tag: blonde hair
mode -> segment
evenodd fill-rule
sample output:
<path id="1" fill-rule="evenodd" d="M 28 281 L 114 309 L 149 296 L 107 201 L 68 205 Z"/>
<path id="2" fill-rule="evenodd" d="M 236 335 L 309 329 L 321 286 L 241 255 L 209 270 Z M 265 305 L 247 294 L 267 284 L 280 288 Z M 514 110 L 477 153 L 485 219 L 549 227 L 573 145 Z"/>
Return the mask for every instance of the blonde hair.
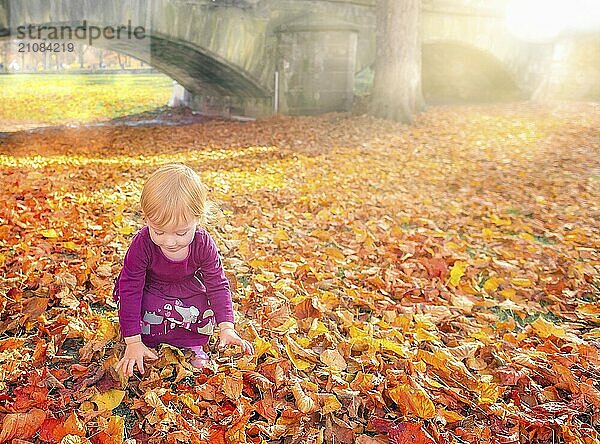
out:
<path id="1" fill-rule="evenodd" d="M 206 225 L 210 219 L 214 204 L 209 200 L 207 187 L 201 181 L 197 173 L 191 168 L 182 164 L 168 164 L 161 167 L 149 176 L 143 187 L 140 202 L 144 217 L 158 227 L 163 227 L 171 225 L 184 225 L 194 221 L 202 225 Z"/>

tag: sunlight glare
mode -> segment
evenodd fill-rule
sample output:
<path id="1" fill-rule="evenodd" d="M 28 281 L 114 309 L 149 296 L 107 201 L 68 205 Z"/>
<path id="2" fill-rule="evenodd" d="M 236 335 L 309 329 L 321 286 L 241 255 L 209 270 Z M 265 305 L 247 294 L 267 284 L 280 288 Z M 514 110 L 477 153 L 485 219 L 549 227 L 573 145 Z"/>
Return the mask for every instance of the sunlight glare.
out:
<path id="1" fill-rule="evenodd" d="M 563 32 L 600 31 L 600 0 L 512 0 L 508 5 L 506 11 L 506 24 L 511 33 L 521 39 L 530 41 L 541 42 L 552 40 Z"/>

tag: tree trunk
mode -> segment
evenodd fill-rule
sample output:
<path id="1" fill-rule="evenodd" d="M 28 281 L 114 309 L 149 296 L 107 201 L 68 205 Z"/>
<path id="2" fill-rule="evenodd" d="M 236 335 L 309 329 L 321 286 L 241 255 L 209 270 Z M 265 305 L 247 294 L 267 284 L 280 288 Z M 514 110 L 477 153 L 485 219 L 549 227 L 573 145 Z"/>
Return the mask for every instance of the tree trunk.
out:
<path id="1" fill-rule="evenodd" d="M 84 53 L 85 49 L 83 44 L 79 44 L 77 45 L 78 49 L 78 54 L 80 69 L 83 69 L 84 67 Z"/>
<path id="2" fill-rule="evenodd" d="M 375 72 L 371 108 L 371 114 L 377 117 L 410 123 L 414 115 L 423 109 L 423 103 L 421 83 L 421 43 L 420 0 L 377 0 L 377 23 Z"/>

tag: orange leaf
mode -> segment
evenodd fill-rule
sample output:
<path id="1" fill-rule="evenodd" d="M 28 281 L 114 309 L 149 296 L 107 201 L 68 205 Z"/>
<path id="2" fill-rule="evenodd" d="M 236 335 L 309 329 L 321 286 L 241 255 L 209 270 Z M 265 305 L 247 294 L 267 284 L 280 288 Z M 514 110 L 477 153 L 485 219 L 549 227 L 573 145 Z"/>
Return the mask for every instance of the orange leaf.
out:
<path id="1" fill-rule="evenodd" d="M 317 410 L 317 405 L 312 399 L 312 398 L 305 394 L 301 387 L 297 381 L 291 389 L 293 394 L 296 401 L 296 404 L 299 410 L 304 413 L 309 413 L 313 412 Z"/>
<path id="2" fill-rule="evenodd" d="M 230 376 L 225 376 L 222 387 L 225 395 L 232 400 L 237 401 L 240 397 L 242 392 L 243 386 L 243 381 L 241 378 L 237 378 Z"/>
<path id="3" fill-rule="evenodd" d="M 425 391 L 421 388 L 414 388 L 407 384 L 402 384 L 387 391 L 392 399 L 405 414 L 412 414 L 418 417 L 425 419 L 433 418 L 436 414 L 435 406 Z"/>
<path id="4" fill-rule="evenodd" d="M 63 425 L 64 435 L 75 435 L 83 437 L 86 435 L 86 429 L 85 425 L 78 417 L 75 412 L 72 412 Z"/>
<path id="5" fill-rule="evenodd" d="M 14 413 L 6 415 L 2 423 L 2 429 L 0 432 L 0 442 L 2 443 L 7 442 L 15 438 L 27 439 L 32 437 L 38 430 L 46 418 L 46 412 L 37 408 L 32 408 L 29 412 L 23 413 Z"/>
<path id="6" fill-rule="evenodd" d="M 435 258 L 421 258 L 420 261 L 426 269 L 429 277 L 438 277 L 444 279 L 448 272 L 448 265 L 443 258 Z"/>
<path id="7" fill-rule="evenodd" d="M 390 444 L 435 444 L 435 442 L 422 428 L 422 424 L 418 423 L 403 423 L 390 430 L 389 435 Z"/>
<path id="8" fill-rule="evenodd" d="M 324 350 L 319 356 L 321 361 L 330 368 L 334 370 L 346 370 L 347 364 L 343 356 L 335 349 L 332 350 Z"/>
<path id="9" fill-rule="evenodd" d="M 2 352 L 6 350 L 10 350 L 14 349 L 19 348 L 26 342 L 26 340 L 22 338 L 9 338 L 0 341 L 0 352 Z"/>

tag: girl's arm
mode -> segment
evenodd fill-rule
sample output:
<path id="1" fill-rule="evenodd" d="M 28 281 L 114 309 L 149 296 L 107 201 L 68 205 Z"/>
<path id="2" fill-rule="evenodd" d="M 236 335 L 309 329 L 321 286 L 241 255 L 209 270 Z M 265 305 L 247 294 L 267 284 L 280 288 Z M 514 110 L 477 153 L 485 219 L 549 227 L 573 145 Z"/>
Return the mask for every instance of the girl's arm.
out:
<path id="1" fill-rule="evenodd" d="M 218 325 L 229 323 L 232 328 L 234 324 L 234 315 L 229 282 L 225 274 L 216 244 L 212 238 L 205 230 L 201 232 L 202 239 L 198 244 L 199 249 L 198 253 L 200 266 L 202 273 L 202 278 L 205 286 L 208 299 Z"/>
<path id="2" fill-rule="evenodd" d="M 115 368 L 118 372 L 121 368 L 125 376 L 132 376 L 136 364 L 142 375 L 144 371 L 143 362 L 145 357 L 152 359 L 158 359 L 158 357 L 144 345 L 141 339 L 141 303 L 147 268 L 150 264 L 150 257 L 144 235 L 148 233 L 142 230 L 133 238 L 124 260 L 124 264 L 117 283 L 117 292 L 119 299 L 119 322 L 122 335 L 126 344 L 126 349 L 124 355 Z"/>
<path id="3" fill-rule="evenodd" d="M 204 232 L 204 244 L 201 253 L 201 267 L 208 298 L 212 309 L 219 327 L 220 347 L 227 345 L 239 345 L 246 354 L 253 354 L 254 350 L 252 344 L 248 341 L 241 338 L 236 331 L 234 325 L 234 317 L 229 282 L 226 277 L 218 251 L 217 247 L 214 241 L 207 232 Z"/>
<path id="4" fill-rule="evenodd" d="M 141 335 L 141 305 L 142 297 L 146 276 L 146 272 L 150 265 L 150 255 L 148 249 L 147 241 L 149 241 L 149 236 L 143 228 L 132 240 L 131 244 L 125 256 L 123 266 L 117 282 L 117 291 L 119 299 L 119 323 L 123 338 Z"/>

